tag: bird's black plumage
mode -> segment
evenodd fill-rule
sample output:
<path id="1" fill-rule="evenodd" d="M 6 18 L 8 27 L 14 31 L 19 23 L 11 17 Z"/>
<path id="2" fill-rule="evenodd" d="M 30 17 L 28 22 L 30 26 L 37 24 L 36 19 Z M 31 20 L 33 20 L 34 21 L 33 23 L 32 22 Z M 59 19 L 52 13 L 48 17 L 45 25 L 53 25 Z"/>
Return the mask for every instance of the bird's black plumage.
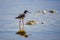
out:
<path id="1" fill-rule="evenodd" d="M 28 14 L 26 13 L 30 11 L 26 10 L 25 10 L 23 14 L 21 14 L 17 17 L 15 18 L 17 19 L 21 18 L 20 19 L 22 18 L 23 20 L 25 16 L 25 14 Z"/>
<path id="2" fill-rule="evenodd" d="M 24 14 L 25 14 L 30 11 L 26 10 L 25 9 Z"/>
<path id="3" fill-rule="evenodd" d="M 17 17 L 15 18 L 17 19 L 26 17 L 25 16 L 25 14 L 21 14 Z"/>

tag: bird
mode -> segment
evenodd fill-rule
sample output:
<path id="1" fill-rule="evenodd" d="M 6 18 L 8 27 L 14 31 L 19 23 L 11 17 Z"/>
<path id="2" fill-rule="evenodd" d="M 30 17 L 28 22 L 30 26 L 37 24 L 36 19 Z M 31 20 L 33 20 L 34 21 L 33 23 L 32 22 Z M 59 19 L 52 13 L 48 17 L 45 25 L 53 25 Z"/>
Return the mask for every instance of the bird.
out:
<path id="1" fill-rule="evenodd" d="M 43 10 L 42 13 L 45 14 L 48 12 L 45 10 Z"/>
<path id="2" fill-rule="evenodd" d="M 52 13 L 56 13 L 56 10 L 51 10 L 48 12 Z"/>
<path id="3" fill-rule="evenodd" d="M 24 28 L 24 19 L 27 13 L 30 13 L 28 10 L 24 10 L 24 12 L 17 17 L 14 18 L 19 19 L 20 21 L 19 21 L 19 29 L 23 29 Z M 21 23 L 22 23 L 22 24 Z M 20 24 L 21 24 L 21 25 Z"/>

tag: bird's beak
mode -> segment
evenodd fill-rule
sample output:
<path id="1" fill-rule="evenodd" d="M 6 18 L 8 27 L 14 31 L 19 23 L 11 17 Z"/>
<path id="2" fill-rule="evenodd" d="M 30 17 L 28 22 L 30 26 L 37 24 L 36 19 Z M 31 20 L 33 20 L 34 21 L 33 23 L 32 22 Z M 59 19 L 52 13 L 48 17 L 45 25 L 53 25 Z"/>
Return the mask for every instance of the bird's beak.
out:
<path id="1" fill-rule="evenodd" d="M 30 12 L 28 11 L 28 13 L 32 13 Z"/>

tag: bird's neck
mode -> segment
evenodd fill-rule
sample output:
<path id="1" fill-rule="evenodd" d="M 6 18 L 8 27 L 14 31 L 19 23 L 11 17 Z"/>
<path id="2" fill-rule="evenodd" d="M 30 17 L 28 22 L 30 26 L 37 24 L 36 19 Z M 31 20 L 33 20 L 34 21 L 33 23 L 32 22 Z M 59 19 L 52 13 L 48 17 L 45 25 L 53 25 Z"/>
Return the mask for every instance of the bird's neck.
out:
<path id="1" fill-rule="evenodd" d="M 26 14 L 28 13 L 23 13 Z"/>

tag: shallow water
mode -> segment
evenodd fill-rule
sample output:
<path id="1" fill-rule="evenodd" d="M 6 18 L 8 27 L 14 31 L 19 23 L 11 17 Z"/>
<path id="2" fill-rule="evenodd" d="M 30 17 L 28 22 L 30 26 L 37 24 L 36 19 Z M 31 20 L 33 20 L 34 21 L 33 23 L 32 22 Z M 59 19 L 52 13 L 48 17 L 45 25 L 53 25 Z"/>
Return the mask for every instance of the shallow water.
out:
<path id="1" fill-rule="evenodd" d="M 16 31 L 0 31 L 0 40 L 60 40 L 60 32 L 31 32 L 29 31 L 26 33 L 31 34 L 28 38 L 24 38 L 24 37 L 16 34 Z"/>

